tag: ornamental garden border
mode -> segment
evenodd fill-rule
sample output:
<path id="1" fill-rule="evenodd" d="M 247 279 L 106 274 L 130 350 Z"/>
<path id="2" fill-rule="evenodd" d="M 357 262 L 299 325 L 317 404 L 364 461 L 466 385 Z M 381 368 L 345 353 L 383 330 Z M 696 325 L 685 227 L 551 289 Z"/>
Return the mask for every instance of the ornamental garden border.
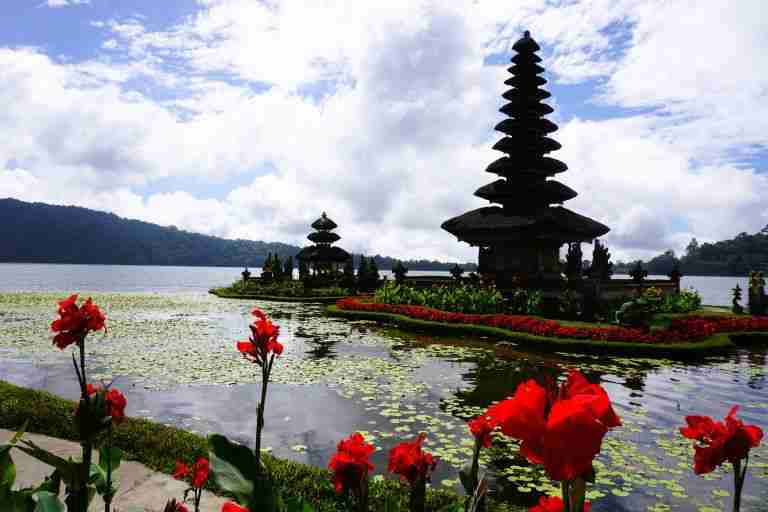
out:
<path id="1" fill-rule="evenodd" d="M 676 356 L 681 357 L 694 357 L 732 350 L 739 346 L 768 344 L 768 317 L 734 317 L 746 319 L 756 319 L 757 325 L 747 330 L 716 330 L 705 324 L 714 320 L 716 317 L 687 316 L 695 321 L 705 323 L 697 326 L 704 329 L 699 338 L 685 341 L 673 339 L 667 342 L 629 341 L 617 339 L 581 339 L 573 337 L 548 335 L 511 329 L 487 324 L 489 318 L 497 315 L 463 315 L 476 322 L 470 323 L 462 322 L 462 315 L 424 308 L 408 306 L 412 311 L 427 310 L 434 314 L 425 316 L 451 315 L 449 321 L 439 321 L 429 318 L 418 318 L 397 310 L 398 306 L 376 304 L 377 311 L 365 310 L 371 306 L 358 300 L 348 298 L 326 307 L 326 314 L 332 316 L 392 323 L 403 328 L 437 335 L 484 336 L 496 341 L 510 341 L 526 348 L 544 352 L 572 351 L 586 353 L 613 354 L 629 354 L 656 357 Z M 550 327 L 558 322 L 517 315 L 513 315 L 517 318 L 549 323 Z M 636 330 L 626 330 L 637 334 Z M 485 319 L 487 323 L 479 322 Z"/>

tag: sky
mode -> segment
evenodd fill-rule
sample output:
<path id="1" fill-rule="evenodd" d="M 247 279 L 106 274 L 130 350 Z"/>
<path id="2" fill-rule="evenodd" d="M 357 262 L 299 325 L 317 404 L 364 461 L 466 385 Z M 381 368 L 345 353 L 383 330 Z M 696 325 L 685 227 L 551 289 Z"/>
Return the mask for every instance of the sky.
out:
<path id="1" fill-rule="evenodd" d="M 710 242 L 758 231 L 768 224 L 768 23 L 763 0 L 560 0 L 364 0 L 2 0 L 0 7 L 0 198 L 82 206 L 204 234 L 306 245 L 310 223 L 324 211 L 339 224 L 340 245 L 351 252 L 448 261 L 476 261 L 477 251 L 440 228 L 443 221 L 489 203 L 472 195 L 477 188 L 498 178 L 484 169 L 502 154 L 490 148 L 502 135 L 495 131 L 514 43 L 527 29 L 540 45 L 557 132 L 551 135 L 563 148 L 550 154 L 570 167 L 556 178 L 580 193 L 564 206 L 612 228 L 605 237 L 614 261 L 647 258 L 671 248 L 681 254 L 691 238 Z"/>

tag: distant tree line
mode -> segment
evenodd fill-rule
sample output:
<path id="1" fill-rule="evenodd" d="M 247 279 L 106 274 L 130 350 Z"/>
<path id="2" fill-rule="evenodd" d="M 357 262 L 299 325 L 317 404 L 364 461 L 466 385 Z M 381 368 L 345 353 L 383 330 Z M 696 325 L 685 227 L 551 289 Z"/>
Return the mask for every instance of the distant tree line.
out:
<path id="1" fill-rule="evenodd" d="M 671 248 L 642 264 L 650 274 L 663 275 L 668 274 L 677 262 L 683 275 L 692 275 L 747 276 L 751 270 L 768 270 L 768 225 L 759 232 L 751 235 L 743 232 L 732 239 L 709 243 L 699 243 L 695 237 L 687 246 L 685 254 L 679 258 Z M 614 272 L 622 274 L 627 273 L 634 263 L 617 262 L 614 266 Z"/>
<path id="2" fill-rule="evenodd" d="M 294 259 L 300 247 L 285 243 L 227 239 L 195 233 L 136 220 L 125 219 L 113 214 L 77 207 L 24 202 L 13 199 L 0 199 L 0 262 L 154 265 L 262 267 L 268 255 L 274 255 L 284 261 L 289 255 Z M 404 262 L 411 270 L 449 270 L 454 264 L 425 260 Z M 396 259 L 375 255 L 374 260 L 379 269 L 387 270 L 393 268 Z M 359 262 L 359 256 L 355 256 L 355 268 Z M 469 269 L 475 265 L 463 265 Z"/>

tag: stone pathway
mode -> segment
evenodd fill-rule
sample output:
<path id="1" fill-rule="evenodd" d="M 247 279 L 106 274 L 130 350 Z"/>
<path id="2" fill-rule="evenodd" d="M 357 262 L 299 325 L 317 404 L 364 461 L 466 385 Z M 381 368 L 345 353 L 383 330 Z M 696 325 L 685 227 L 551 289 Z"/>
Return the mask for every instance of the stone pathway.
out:
<path id="1" fill-rule="evenodd" d="M 112 511 L 123 512 L 130 506 L 143 508 L 146 512 L 161 512 L 167 500 L 171 498 L 181 499 L 187 486 L 185 482 L 178 481 L 167 475 L 156 472 L 139 463 L 132 461 L 123 461 L 117 473 L 118 491 L 112 503 Z M 36 485 L 52 472 L 52 468 L 18 450 L 12 449 L 12 457 L 15 463 L 17 474 L 14 488 L 21 488 Z M 77 458 L 81 456 L 80 444 L 73 442 L 27 432 L 23 437 L 64 458 L 70 457 Z M 200 512 L 220 512 L 223 504 L 226 500 L 204 490 L 200 508 Z M 97 495 L 89 506 L 89 511 L 103 512 L 104 506 L 102 499 Z M 0 445 L 5 443 L 14 435 L 11 431 L 0 429 Z M 192 504 L 188 504 L 188 509 L 193 510 Z"/>

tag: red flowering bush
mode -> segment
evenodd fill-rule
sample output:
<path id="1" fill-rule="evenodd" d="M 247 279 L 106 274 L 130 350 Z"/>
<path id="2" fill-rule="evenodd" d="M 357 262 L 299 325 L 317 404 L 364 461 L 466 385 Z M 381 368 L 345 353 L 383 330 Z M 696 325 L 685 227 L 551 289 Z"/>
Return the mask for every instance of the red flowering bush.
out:
<path id="1" fill-rule="evenodd" d="M 692 415 L 684 417 L 688 425 L 679 429 L 684 437 L 696 440 L 694 460 L 694 473 L 699 474 L 705 474 L 713 471 L 727 461 L 733 465 L 735 489 L 733 510 L 737 512 L 740 508 L 740 499 L 748 464 L 749 450 L 760 445 L 763 435 L 762 428 L 752 425 L 746 425 L 736 416 L 739 406 L 734 406 L 722 422 L 716 421 L 709 417 Z"/>
<path id="2" fill-rule="evenodd" d="M 530 508 L 528 512 L 564 512 L 564 507 L 565 505 L 561 497 L 554 497 L 542 496 L 538 504 L 531 508 Z M 591 508 L 591 502 L 585 501 L 583 508 L 583 512 L 589 512 Z"/>
<path id="3" fill-rule="evenodd" d="M 210 466 L 208 458 L 200 457 L 191 468 L 181 461 L 177 461 L 175 469 L 172 475 L 175 479 L 183 480 L 191 476 L 191 480 L 190 487 L 184 492 L 185 500 L 188 493 L 192 491 L 195 509 L 195 512 L 199 512 L 199 505 L 202 494 L 202 490 L 209 477 L 210 471 Z"/>
<path id="4" fill-rule="evenodd" d="M 373 469 L 373 465 L 369 461 L 369 457 L 375 449 L 373 445 L 365 443 L 364 437 L 359 433 L 354 433 L 350 437 L 339 442 L 337 446 L 337 451 L 330 460 L 328 468 L 331 470 L 334 488 L 337 493 L 350 492 L 356 497 L 359 511 L 367 511 L 367 498 L 368 488 L 367 483 L 369 471 Z"/>
<path id="5" fill-rule="evenodd" d="M 57 333 L 52 342 L 62 350 L 73 343 L 81 343 L 89 332 L 105 329 L 105 316 L 89 297 L 79 308 L 76 303 L 79 294 L 73 294 L 67 298 L 58 302 L 58 314 L 60 318 L 53 321 L 51 325 L 51 330 Z"/>
<path id="6" fill-rule="evenodd" d="M 363 301 L 359 298 L 347 298 L 339 300 L 336 304 L 340 309 L 391 313 L 418 319 L 439 322 L 484 325 L 542 336 L 573 339 L 581 339 L 599 341 L 625 341 L 645 343 L 664 343 L 697 341 L 710 336 L 717 332 L 768 331 L 768 317 L 751 317 L 741 318 L 718 316 L 690 316 L 674 319 L 666 329 L 658 329 L 647 333 L 637 329 L 614 326 L 604 327 L 580 327 L 562 326 L 557 321 L 540 319 L 522 315 L 496 314 L 482 315 L 447 312 L 421 306 L 403 305 L 394 305 Z"/>

